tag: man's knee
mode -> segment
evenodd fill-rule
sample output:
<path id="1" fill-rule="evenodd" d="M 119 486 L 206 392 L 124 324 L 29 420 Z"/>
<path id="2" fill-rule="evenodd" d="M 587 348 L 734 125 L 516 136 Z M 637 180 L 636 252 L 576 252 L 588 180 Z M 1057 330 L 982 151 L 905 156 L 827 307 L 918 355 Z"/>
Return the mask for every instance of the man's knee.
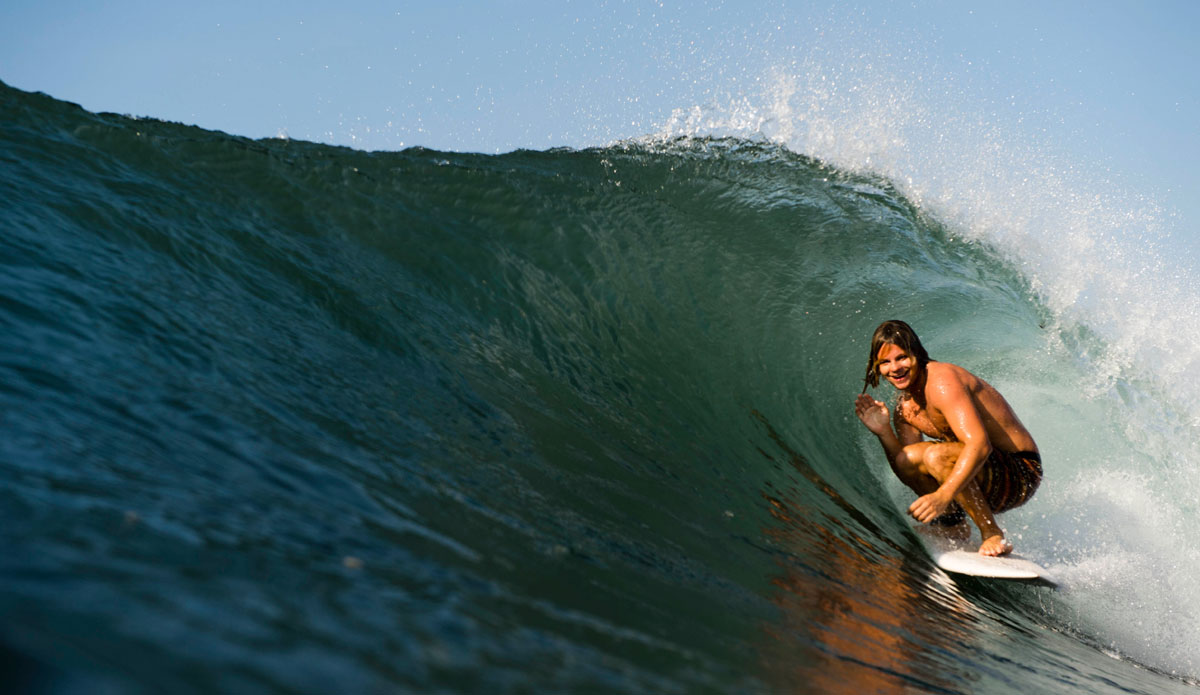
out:
<path id="1" fill-rule="evenodd" d="M 949 444 L 941 444 L 928 447 L 922 453 L 921 467 L 924 472 L 941 481 L 951 472 L 961 450 L 961 445 Z"/>
<path id="2" fill-rule="evenodd" d="M 901 450 L 895 457 L 893 461 L 893 468 L 898 475 L 903 478 L 925 474 L 924 465 L 923 461 L 925 452 L 920 448 L 916 447 L 910 445 Z"/>

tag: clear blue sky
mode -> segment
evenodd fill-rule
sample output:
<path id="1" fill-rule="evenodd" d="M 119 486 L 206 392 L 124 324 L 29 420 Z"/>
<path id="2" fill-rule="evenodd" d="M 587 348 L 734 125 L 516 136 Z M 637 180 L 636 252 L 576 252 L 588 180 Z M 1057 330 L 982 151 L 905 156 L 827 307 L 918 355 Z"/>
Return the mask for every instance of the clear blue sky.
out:
<path id="1" fill-rule="evenodd" d="M 1087 168 L 1110 173 L 1181 213 L 1182 234 L 1200 228 L 1200 178 L 1192 164 L 1200 159 L 1200 44 L 1192 37 L 1200 21 L 1200 2 L 856 2 L 602 1 L 321 3 L 294 1 L 178 3 L 125 0 L 103 3 L 8 0 L 0 5 L 0 81 L 78 103 L 91 110 L 155 117 L 253 137 L 287 136 L 366 149 L 398 149 L 414 145 L 461 151 L 501 152 L 520 147 L 587 146 L 659 131 L 675 109 L 743 103 L 765 108 L 762 84 L 773 74 L 809 70 L 816 55 L 832 77 L 844 76 L 835 66 L 843 61 L 925 91 L 920 105 L 939 118 L 938 109 L 970 113 L 982 129 L 992 120 L 1008 129 L 1007 140 L 1061 149 Z"/>

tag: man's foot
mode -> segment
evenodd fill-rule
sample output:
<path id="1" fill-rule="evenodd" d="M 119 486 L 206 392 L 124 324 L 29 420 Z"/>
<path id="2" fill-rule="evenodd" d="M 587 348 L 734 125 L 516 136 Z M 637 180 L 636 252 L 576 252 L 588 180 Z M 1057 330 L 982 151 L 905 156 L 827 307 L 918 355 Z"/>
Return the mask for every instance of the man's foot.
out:
<path id="1" fill-rule="evenodd" d="M 1011 553 L 1013 549 L 1012 543 L 1002 535 L 998 534 L 985 538 L 978 551 L 981 555 L 990 556 L 1001 556 Z"/>

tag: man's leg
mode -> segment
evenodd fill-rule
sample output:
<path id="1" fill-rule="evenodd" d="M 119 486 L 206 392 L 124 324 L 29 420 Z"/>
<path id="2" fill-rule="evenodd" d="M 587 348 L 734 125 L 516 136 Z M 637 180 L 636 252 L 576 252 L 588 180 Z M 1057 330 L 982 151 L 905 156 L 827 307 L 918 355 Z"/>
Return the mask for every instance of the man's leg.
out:
<path id="1" fill-rule="evenodd" d="M 927 494 L 934 491 L 950 474 L 964 446 L 959 442 L 922 442 L 905 447 L 893 466 L 897 476 L 919 494 Z M 1012 544 L 1005 537 L 1003 531 L 996 522 L 990 506 L 984 497 L 977 481 L 973 479 L 954 498 L 962 507 L 980 530 L 982 541 L 979 552 L 985 555 L 1002 555 L 1011 552 Z"/>
<path id="2" fill-rule="evenodd" d="M 891 464 L 892 470 L 899 479 L 919 496 L 934 492 L 940 485 L 939 481 L 925 471 L 923 461 L 926 450 L 938 443 L 932 442 L 920 442 L 906 447 Z M 960 505 L 954 504 L 929 524 L 941 528 L 944 536 L 963 542 L 970 538 L 970 528 L 965 522 L 965 516 Z"/>
<path id="3" fill-rule="evenodd" d="M 906 446 L 891 464 L 892 470 L 901 481 L 919 495 L 933 493 L 941 483 L 926 470 L 924 462 L 927 451 L 939 443 L 931 442 L 920 442 Z"/>

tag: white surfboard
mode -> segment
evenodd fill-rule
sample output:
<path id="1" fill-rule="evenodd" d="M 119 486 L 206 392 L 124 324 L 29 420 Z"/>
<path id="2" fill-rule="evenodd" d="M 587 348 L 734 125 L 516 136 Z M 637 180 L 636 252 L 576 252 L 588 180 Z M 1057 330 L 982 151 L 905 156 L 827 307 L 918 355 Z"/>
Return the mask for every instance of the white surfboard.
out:
<path id="1" fill-rule="evenodd" d="M 1016 553 L 995 557 L 980 555 L 975 548 L 964 547 L 953 539 L 949 538 L 929 526 L 916 527 L 918 534 L 924 540 L 932 558 L 939 567 L 948 573 L 978 577 L 1032 582 L 1053 587 L 1059 584 L 1047 570 L 1031 560 Z"/>

